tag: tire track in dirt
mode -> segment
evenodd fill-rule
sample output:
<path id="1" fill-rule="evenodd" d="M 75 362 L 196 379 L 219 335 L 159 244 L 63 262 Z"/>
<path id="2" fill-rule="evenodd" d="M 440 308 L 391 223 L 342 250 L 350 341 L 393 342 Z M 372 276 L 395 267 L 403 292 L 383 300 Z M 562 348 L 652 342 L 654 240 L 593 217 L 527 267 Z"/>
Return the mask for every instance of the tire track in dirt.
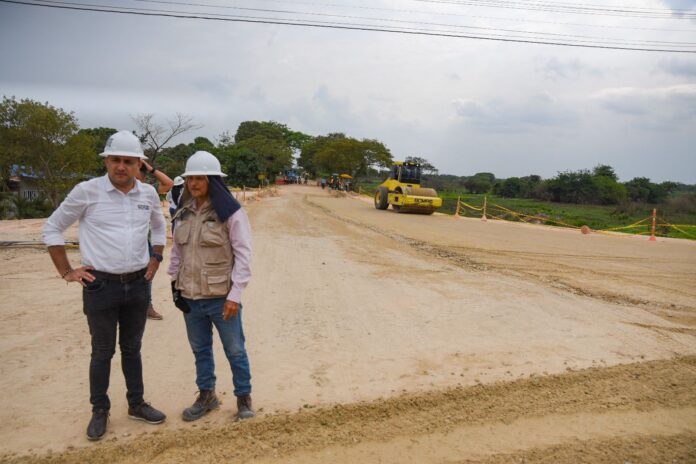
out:
<path id="1" fill-rule="evenodd" d="M 640 436 L 618 439 L 576 440 L 572 443 L 531 449 L 523 452 L 508 454 L 501 453 L 481 459 L 450 462 L 449 464 L 516 464 L 523 463 L 552 464 L 568 462 L 579 463 L 626 463 L 683 464 L 696 462 L 696 433 L 689 432 L 670 436 Z"/>
<path id="2" fill-rule="evenodd" d="M 407 394 L 375 401 L 303 410 L 297 413 L 272 415 L 213 429 L 189 429 L 147 434 L 127 443 L 101 443 L 93 447 L 40 456 L 0 456 L 6 463 L 112 463 L 285 462 L 312 456 L 324 457 L 324 462 L 354 462 L 340 457 L 366 450 L 381 449 L 403 459 L 395 462 L 422 462 L 408 458 L 442 445 L 447 450 L 447 439 L 468 431 L 497 439 L 475 450 L 449 447 L 455 455 L 443 455 L 427 462 L 519 462 L 523 459 L 560 464 L 582 462 L 622 462 L 632 455 L 642 456 L 640 462 L 686 462 L 694 454 L 696 427 L 696 355 L 666 360 L 573 371 L 563 374 L 436 391 Z M 589 431 L 584 441 L 575 438 L 583 428 Z M 557 430 L 556 435 L 541 428 L 525 424 L 546 424 L 546 430 Z M 589 427 L 583 424 L 611 424 L 606 427 Z M 408 442 L 413 448 L 395 446 Z M 506 439 L 506 431 L 516 431 Z"/>
<path id="3" fill-rule="evenodd" d="M 572 294 L 614 304 L 618 304 L 626 306 L 639 307 L 664 317 L 669 317 L 665 312 L 680 311 L 690 313 L 696 312 L 696 307 L 683 306 L 665 302 L 631 297 L 627 295 L 608 291 L 591 289 L 575 285 L 556 275 L 544 274 L 520 268 L 511 267 L 507 264 L 503 266 L 495 263 L 482 261 L 475 256 L 483 251 L 465 247 L 440 246 L 426 241 L 419 240 L 369 224 L 341 216 L 330 209 L 314 202 L 306 194 L 303 200 L 308 205 L 321 211 L 326 215 L 341 221 L 376 233 L 382 236 L 407 245 L 415 251 L 437 258 L 445 260 L 454 265 L 464 268 L 481 272 L 494 271 L 503 275 L 525 279 L 532 282 L 541 283 L 548 287 Z M 562 268 L 569 272 L 578 272 L 577 268 L 554 262 L 556 269 Z M 507 252 L 500 250 L 489 252 L 501 256 L 507 256 Z M 611 274 L 612 278 L 620 278 L 615 274 Z M 510 254 L 519 254 L 517 251 Z M 550 258 L 555 256 L 548 254 Z M 529 268 L 528 263 L 525 267 Z"/>

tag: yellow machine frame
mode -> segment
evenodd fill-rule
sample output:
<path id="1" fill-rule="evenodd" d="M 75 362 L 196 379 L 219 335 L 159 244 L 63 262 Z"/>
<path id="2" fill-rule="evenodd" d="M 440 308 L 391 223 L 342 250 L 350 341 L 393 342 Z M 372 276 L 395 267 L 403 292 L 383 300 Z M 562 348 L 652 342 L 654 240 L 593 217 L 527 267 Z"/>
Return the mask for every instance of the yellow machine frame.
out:
<path id="1" fill-rule="evenodd" d="M 396 212 L 430 214 L 442 206 L 442 199 L 438 197 L 434 189 L 422 188 L 420 184 L 420 167 L 418 163 L 412 162 L 395 162 L 389 177 L 377 189 L 375 196 L 375 208 L 380 209 L 387 209 L 390 204 Z"/>

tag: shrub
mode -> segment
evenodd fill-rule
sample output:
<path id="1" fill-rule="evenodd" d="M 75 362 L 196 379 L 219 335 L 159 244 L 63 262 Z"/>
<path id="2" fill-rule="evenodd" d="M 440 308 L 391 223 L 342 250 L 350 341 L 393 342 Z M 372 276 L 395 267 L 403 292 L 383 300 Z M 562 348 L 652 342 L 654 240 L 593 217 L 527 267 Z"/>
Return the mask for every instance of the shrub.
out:
<path id="1" fill-rule="evenodd" d="M 670 213 L 696 214 L 696 193 L 690 193 L 684 194 L 676 195 L 668 199 L 665 206 L 665 210 Z"/>
<path id="2" fill-rule="evenodd" d="M 14 209 L 14 218 L 19 219 L 44 218 L 50 216 L 54 208 L 46 198 L 41 197 L 31 200 L 24 199 L 17 195 L 13 195 L 12 201 Z"/>

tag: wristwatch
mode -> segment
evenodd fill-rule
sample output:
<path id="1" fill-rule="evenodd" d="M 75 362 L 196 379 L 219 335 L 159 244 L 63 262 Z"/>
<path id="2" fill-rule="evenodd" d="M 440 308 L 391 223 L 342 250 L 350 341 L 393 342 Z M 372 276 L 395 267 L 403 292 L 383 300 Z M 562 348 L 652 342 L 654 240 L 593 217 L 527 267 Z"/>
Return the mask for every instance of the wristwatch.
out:
<path id="1" fill-rule="evenodd" d="M 158 253 L 152 253 L 151 257 L 155 258 L 160 264 L 163 260 L 163 255 Z"/>

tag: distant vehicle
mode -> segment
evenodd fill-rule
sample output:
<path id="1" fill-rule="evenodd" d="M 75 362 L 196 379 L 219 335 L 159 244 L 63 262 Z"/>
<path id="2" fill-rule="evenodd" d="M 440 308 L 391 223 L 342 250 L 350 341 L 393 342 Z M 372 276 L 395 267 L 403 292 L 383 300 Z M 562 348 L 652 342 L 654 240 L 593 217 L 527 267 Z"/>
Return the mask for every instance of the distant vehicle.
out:
<path id="1" fill-rule="evenodd" d="M 285 177 L 286 183 L 290 183 L 294 184 L 299 183 L 299 179 L 300 179 L 299 175 L 293 170 L 287 170 L 286 173 Z"/>
<path id="2" fill-rule="evenodd" d="M 374 198 L 374 204 L 376 209 L 385 210 L 391 204 L 394 211 L 401 213 L 431 214 L 442 205 L 442 200 L 434 189 L 421 187 L 421 169 L 419 164 L 414 162 L 395 162 L 388 177 L 378 188 Z"/>

